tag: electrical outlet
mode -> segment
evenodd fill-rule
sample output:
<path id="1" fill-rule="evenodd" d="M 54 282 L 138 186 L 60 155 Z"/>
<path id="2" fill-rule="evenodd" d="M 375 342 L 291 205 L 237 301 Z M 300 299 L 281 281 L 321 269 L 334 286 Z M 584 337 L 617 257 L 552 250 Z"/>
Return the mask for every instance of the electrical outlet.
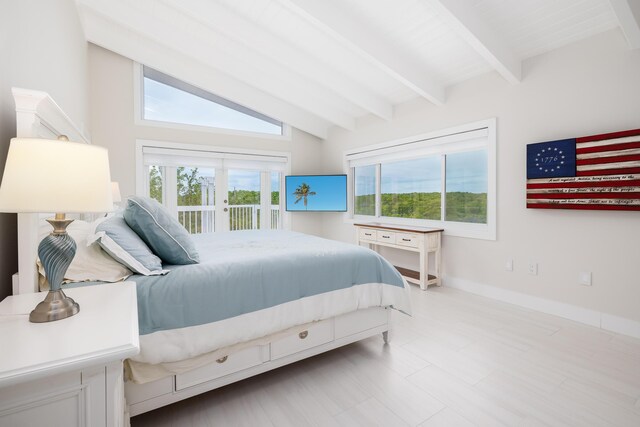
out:
<path id="1" fill-rule="evenodd" d="M 592 273 L 590 272 L 580 272 L 579 276 L 578 281 L 579 284 L 585 286 L 592 286 Z"/>
<path id="2" fill-rule="evenodd" d="M 514 268 L 513 260 L 511 259 L 510 259 L 506 261 L 505 267 L 506 271 L 512 272 Z"/>
<path id="3" fill-rule="evenodd" d="M 528 267 L 528 274 L 533 275 L 537 275 L 538 273 L 538 264 L 534 262 L 529 262 Z"/>

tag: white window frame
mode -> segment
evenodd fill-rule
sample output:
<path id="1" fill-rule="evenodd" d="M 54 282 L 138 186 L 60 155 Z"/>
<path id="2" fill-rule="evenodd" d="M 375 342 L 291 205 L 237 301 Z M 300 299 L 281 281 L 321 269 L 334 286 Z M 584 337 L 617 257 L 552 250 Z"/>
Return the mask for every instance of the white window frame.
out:
<path id="1" fill-rule="evenodd" d="M 142 63 L 133 62 L 134 104 L 134 124 L 136 125 L 200 132 L 205 132 L 224 135 L 245 136 L 284 141 L 290 141 L 292 138 L 292 130 L 290 125 L 282 122 L 282 134 L 278 135 L 266 133 L 237 130 L 213 127 L 151 120 L 145 119 L 143 109 L 144 101 L 144 86 L 143 82 L 144 76 Z"/>
<path id="2" fill-rule="evenodd" d="M 280 212 L 282 229 L 291 230 L 291 218 L 284 205 L 285 185 L 285 176 L 291 174 L 291 152 L 243 149 L 195 144 L 187 144 L 178 142 L 137 139 L 135 150 L 136 178 L 136 194 L 140 196 L 146 196 L 146 182 L 148 178 L 144 161 L 144 147 L 152 148 L 171 149 L 189 151 L 196 151 L 210 153 L 221 159 L 232 159 L 238 162 L 245 160 L 249 162 L 257 160 L 261 157 L 281 157 L 286 158 L 286 164 L 280 182 Z M 271 171 L 260 170 L 261 176 L 261 203 L 267 200 L 266 191 L 270 201 L 271 187 L 271 178 L 265 179 Z M 167 176 L 163 186 L 163 199 L 165 203 L 169 200 L 165 194 L 173 186 L 174 190 L 176 185 L 168 183 L 170 177 Z M 216 198 L 216 205 L 221 205 L 225 195 L 217 191 Z M 175 175 L 172 180 L 175 182 Z"/>
<path id="3" fill-rule="evenodd" d="M 346 223 L 379 222 L 388 224 L 444 228 L 444 235 L 491 240 L 497 240 L 497 181 L 496 118 L 489 119 L 428 133 L 344 151 L 344 168 L 348 181 L 348 208 L 344 218 Z M 388 217 L 381 216 L 381 168 L 379 163 L 433 155 L 441 155 L 441 189 L 442 216 L 444 217 L 445 190 L 445 155 L 457 152 L 475 151 L 477 149 L 487 149 L 487 224 L 468 223 L 442 220 L 434 220 Z M 376 216 L 354 215 L 354 183 L 353 164 L 359 162 L 363 164 L 376 164 Z M 475 134 L 484 133 L 486 128 L 486 135 L 481 138 L 473 138 Z M 481 139 L 486 142 L 480 143 Z"/>

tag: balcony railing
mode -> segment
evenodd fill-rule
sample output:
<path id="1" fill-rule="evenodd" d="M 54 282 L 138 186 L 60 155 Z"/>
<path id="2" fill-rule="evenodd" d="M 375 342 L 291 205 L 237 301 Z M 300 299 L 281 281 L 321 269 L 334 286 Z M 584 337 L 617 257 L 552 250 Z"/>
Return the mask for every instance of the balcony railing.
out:
<path id="1" fill-rule="evenodd" d="M 214 231 L 215 217 L 215 206 L 178 206 L 178 221 L 192 234 L 208 233 Z M 229 213 L 229 230 L 235 230 L 258 229 L 260 223 L 261 205 L 228 205 Z M 277 205 L 272 205 L 270 211 L 270 229 L 276 229 L 280 228 L 280 207 Z"/>

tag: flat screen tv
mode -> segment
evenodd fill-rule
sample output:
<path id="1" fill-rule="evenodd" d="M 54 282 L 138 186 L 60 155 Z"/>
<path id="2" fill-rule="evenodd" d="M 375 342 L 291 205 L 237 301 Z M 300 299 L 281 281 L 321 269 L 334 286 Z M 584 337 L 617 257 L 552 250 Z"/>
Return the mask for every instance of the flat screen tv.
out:
<path id="1" fill-rule="evenodd" d="M 347 175 L 292 175 L 285 177 L 285 190 L 286 194 L 285 198 L 286 210 L 293 212 L 345 212 L 347 209 Z"/>

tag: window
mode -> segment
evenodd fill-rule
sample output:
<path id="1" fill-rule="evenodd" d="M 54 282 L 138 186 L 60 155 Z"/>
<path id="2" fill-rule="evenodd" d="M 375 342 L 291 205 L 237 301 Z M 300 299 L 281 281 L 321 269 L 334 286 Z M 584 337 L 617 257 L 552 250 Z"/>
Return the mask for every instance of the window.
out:
<path id="1" fill-rule="evenodd" d="M 137 141 L 138 172 L 137 193 L 156 199 L 174 213 L 179 222 L 192 234 L 209 233 L 217 231 L 256 229 L 280 229 L 285 225 L 281 207 L 280 192 L 283 174 L 288 172 L 289 153 L 236 153 L 214 148 L 152 141 Z"/>
<path id="2" fill-rule="evenodd" d="M 279 121 L 201 89 L 145 66 L 143 66 L 143 97 L 142 116 L 143 120 L 209 127 L 213 128 L 279 135 L 283 135 L 283 124 Z"/>
<path id="3" fill-rule="evenodd" d="M 488 190 L 487 173 L 487 149 L 467 152 L 455 153 L 446 155 L 446 199 L 445 203 L 446 209 L 445 220 L 472 223 L 487 224 L 487 194 Z"/>
<path id="4" fill-rule="evenodd" d="M 495 119 L 493 119 L 445 131 L 347 152 L 345 156 L 351 182 L 352 199 L 350 210 L 351 217 L 356 220 L 374 221 L 392 224 L 418 225 L 444 228 L 446 234 L 467 237 L 495 239 Z"/>
<path id="5" fill-rule="evenodd" d="M 375 201 L 376 193 L 376 168 L 372 165 L 367 166 L 354 168 L 355 196 L 355 213 L 358 215 L 375 215 L 375 211 L 376 205 Z"/>
<path id="6" fill-rule="evenodd" d="M 381 216 L 386 217 L 392 217 L 439 220 L 441 216 L 441 186 L 440 159 L 434 156 L 409 160 L 381 163 Z"/>

